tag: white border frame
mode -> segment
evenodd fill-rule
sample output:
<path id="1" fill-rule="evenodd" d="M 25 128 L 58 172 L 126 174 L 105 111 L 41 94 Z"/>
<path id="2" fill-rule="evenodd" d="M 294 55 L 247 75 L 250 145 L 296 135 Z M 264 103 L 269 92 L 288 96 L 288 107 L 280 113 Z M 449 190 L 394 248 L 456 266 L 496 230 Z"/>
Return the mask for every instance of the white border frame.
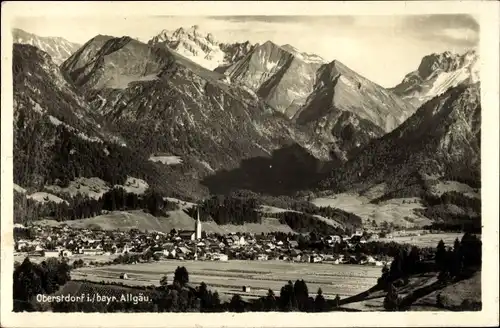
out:
<path id="1" fill-rule="evenodd" d="M 82 2 L 28 2 L 2 2 L 2 51 L 2 70 L 1 97 L 2 105 L 1 182 L 1 292 L 1 325 L 7 327 L 160 327 L 170 326 L 181 327 L 200 326 L 209 327 L 228 326 L 239 327 L 254 326 L 294 327 L 311 326 L 317 327 L 380 326 L 390 327 L 397 326 L 468 326 L 499 325 L 498 298 L 498 234 L 499 214 L 498 210 L 499 126 L 499 3 L 494 1 L 431 1 L 414 2 L 392 1 L 370 2 L 257 2 L 218 2 L 214 1 L 198 2 Z M 460 14 L 468 13 L 478 17 L 481 26 L 480 39 L 482 122 L 482 146 L 483 256 L 482 285 L 483 311 L 479 312 L 412 312 L 398 313 L 376 312 L 350 313 L 283 313 L 203 314 L 199 313 L 129 314 L 67 314 L 41 313 L 29 314 L 12 312 L 12 274 L 13 260 L 12 211 L 13 205 L 12 160 L 12 41 L 10 22 L 14 16 L 62 16 L 69 17 L 94 16 L 98 14 L 112 16 L 181 15 L 202 16 L 233 15 L 354 15 Z"/>

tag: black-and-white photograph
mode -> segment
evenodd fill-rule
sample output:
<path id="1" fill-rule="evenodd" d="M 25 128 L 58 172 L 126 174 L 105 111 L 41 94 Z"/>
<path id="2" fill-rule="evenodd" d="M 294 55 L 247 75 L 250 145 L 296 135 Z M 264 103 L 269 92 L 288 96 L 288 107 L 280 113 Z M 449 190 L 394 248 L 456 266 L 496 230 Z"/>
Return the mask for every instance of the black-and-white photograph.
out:
<path id="1" fill-rule="evenodd" d="M 170 16 L 166 14 L 137 17 L 43 17 L 17 17 L 12 20 L 13 140 L 13 312 L 211 312 L 310 312 L 482 311 L 482 291 L 481 131 L 480 20 L 470 14 L 381 15 L 324 15 Z"/>

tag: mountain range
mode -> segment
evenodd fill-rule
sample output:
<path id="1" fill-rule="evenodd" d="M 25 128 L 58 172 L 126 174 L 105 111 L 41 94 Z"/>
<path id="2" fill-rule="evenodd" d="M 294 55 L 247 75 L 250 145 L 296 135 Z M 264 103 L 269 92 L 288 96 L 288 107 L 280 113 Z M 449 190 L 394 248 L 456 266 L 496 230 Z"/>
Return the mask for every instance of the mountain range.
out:
<path id="1" fill-rule="evenodd" d="M 373 200 L 407 197 L 423 197 L 429 193 L 429 181 L 460 181 L 476 188 L 480 185 L 480 133 L 481 115 L 478 56 L 473 50 L 461 55 L 447 52 L 425 56 L 417 70 L 406 75 L 400 84 L 389 90 L 367 79 L 337 60 L 328 61 L 316 55 L 302 52 L 290 45 L 278 45 L 270 41 L 260 44 L 218 42 L 214 36 L 195 27 L 160 32 L 145 43 L 132 38 L 98 35 L 80 47 L 60 38 L 42 38 L 14 29 L 14 182 L 24 188 L 39 190 L 62 181 L 63 186 L 80 177 L 97 177 L 109 185 L 123 184 L 132 176 L 170 196 L 195 200 L 214 193 L 228 193 L 246 188 L 263 194 L 290 195 L 306 190 L 362 193 L 383 184 L 383 191 Z"/>
<path id="2" fill-rule="evenodd" d="M 50 55 L 53 61 L 58 65 L 62 63 L 82 45 L 68 41 L 66 39 L 59 37 L 41 37 L 17 28 L 12 31 L 13 42 L 21 44 L 29 44 L 36 47 Z"/>

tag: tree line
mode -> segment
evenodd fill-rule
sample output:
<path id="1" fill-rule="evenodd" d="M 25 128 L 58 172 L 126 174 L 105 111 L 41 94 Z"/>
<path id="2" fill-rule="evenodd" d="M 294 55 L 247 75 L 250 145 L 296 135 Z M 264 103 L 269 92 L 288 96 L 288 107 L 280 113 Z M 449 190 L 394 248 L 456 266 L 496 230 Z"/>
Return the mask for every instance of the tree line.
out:
<path id="1" fill-rule="evenodd" d="M 79 193 L 67 201 L 58 203 L 51 201 L 43 203 L 27 198 L 23 194 L 15 193 L 14 210 L 16 223 L 24 223 L 38 220 L 44 218 L 52 218 L 58 221 L 83 219 L 101 215 L 105 211 L 133 210 L 142 209 L 155 216 L 166 216 L 168 211 L 175 210 L 179 208 L 177 203 L 166 200 L 159 191 L 151 189 L 147 189 L 145 193 L 141 195 L 134 193 L 130 193 L 121 187 L 116 187 L 103 194 L 100 198 L 96 199 Z"/>
<path id="2" fill-rule="evenodd" d="M 204 200 L 197 206 L 187 210 L 188 214 L 195 218 L 199 209 L 200 220 L 205 221 L 214 220 L 217 224 L 222 225 L 229 224 L 242 225 L 246 223 L 261 223 L 261 215 L 256 200 L 252 198 L 248 199 L 238 197 L 224 196 L 218 195 Z"/>
<path id="3" fill-rule="evenodd" d="M 408 284 L 410 276 L 419 273 L 438 272 L 438 281 L 444 285 L 462 280 L 470 277 L 481 268 L 482 258 L 482 244 L 480 239 L 475 235 L 469 233 L 465 233 L 460 241 L 457 237 L 452 248 L 446 248 L 445 243 L 441 239 L 434 252 L 433 261 L 429 261 L 428 258 L 422 257 L 419 249 L 415 246 L 409 251 L 402 250 L 397 253 L 392 262 L 390 268 L 385 265 L 382 271 L 382 275 L 378 280 L 378 287 L 383 289 L 387 292 L 384 302 L 385 309 L 389 311 L 396 311 L 401 310 L 408 306 L 398 294 L 396 289 Z"/>

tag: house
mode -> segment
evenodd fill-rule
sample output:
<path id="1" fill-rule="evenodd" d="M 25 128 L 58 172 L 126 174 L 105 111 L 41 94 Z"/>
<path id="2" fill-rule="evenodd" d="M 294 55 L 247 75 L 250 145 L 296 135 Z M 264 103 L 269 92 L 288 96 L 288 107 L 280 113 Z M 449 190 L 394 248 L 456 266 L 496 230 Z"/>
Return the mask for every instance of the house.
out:
<path id="1" fill-rule="evenodd" d="M 243 286 L 242 291 L 247 293 L 251 291 L 251 288 L 248 286 Z"/>
<path id="2" fill-rule="evenodd" d="M 61 253 L 63 257 L 70 257 L 74 254 L 69 250 L 62 250 Z"/>
<path id="3" fill-rule="evenodd" d="M 358 229 L 354 232 L 353 236 L 361 236 L 363 235 L 363 231 L 359 229 Z"/>
<path id="4" fill-rule="evenodd" d="M 238 245 L 242 246 L 247 244 L 247 243 L 244 236 L 243 235 L 239 237 L 238 236 L 237 245 Z"/>
<path id="5" fill-rule="evenodd" d="M 224 254 L 223 254 L 217 253 L 219 254 L 213 254 L 212 258 L 214 259 L 212 260 L 219 261 L 228 261 L 228 255 Z"/>
<path id="6" fill-rule="evenodd" d="M 191 250 L 186 247 L 182 246 L 178 247 L 177 248 L 177 254 L 187 255 L 191 253 Z"/>
<path id="7" fill-rule="evenodd" d="M 323 259 L 321 259 L 323 258 L 317 255 L 314 255 L 310 257 L 310 262 L 313 263 L 317 263 L 322 262 Z"/>
<path id="8" fill-rule="evenodd" d="M 178 233 L 178 240 L 187 240 L 194 241 L 196 238 L 196 231 L 194 230 L 180 230 Z"/>
<path id="9" fill-rule="evenodd" d="M 263 261 L 268 260 L 268 255 L 266 254 L 259 254 L 257 257 L 258 260 Z"/>
<path id="10" fill-rule="evenodd" d="M 311 262 L 311 255 L 307 254 L 303 254 L 301 257 L 300 262 L 304 262 L 309 263 Z"/>
<path id="11" fill-rule="evenodd" d="M 356 244 L 361 242 L 362 237 L 358 235 L 354 235 L 350 238 L 349 242 L 350 240 L 350 243 Z"/>
<path id="12" fill-rule="evenodd" d="M 279 258 L 278 259 L 283 261 L 287 261 L 288 260 L 288 256 L 284 255 L 279 255 Z"/>
<path id="13" fill-rule="evenodd" d="M 267 242 L 266 247 L 272 250 L 273 249 L 275 249 L 275 245 L 272 243 L 268 243 Z"/>
<path id="14" fill-rule="evenodd" d="M 228 235 L 230 236 L 226 236 L 225 240 L 225 244 L 229 246 L 233 245 L 238 241 L 238 237 L 235 235 Z"/>
<path id="15" fill-rule="evenodd" d="M 120 279 L 126 279 L 124 280 L 128 279 L 128 275 L 126 273 L 122 273 L 120 276 Z"/>
<path id="16" fill-rule="evenodd" d="M 290 241 L 289 242 L 289 248 L 296 249 L 294 248 L 298 248 L 298 242 L 294 240 Z"/>
<path id="17" fill-rule="evenodd" d="M 331 236 L 327 236 L 326 241 L 330 244 L 341 243 L 342 241 L 342 237 L 338 235 L 329 235 Z"/>
<path id="18" fill-rule="evenodd" d="M 176 256 L 176 249 L 173 247 L 168 248 L 163 250 L 163 255 L 165 255 L 167 257 L 171 258 L 175 258 Z"/>
<path id="19" fill-rule="evenodd" d="M 44 257 L 48 257 L 46 258 L 53 257 L 59 257 L 60 254 L 59 251 L 44 251 Z"/>
<path id="20" fill-rule="evenodd" d="M 374 264 L 372 265 L 376 264 L 377 260 L 376 262 L 375 258 L 372 257 L 374 256 L 367 256 L 367 263 L 370 264 Z"/>
<path id="21" fill-rule="evenodd" d="M 81 248 L 80 253 L 85 255 L 92 256 L 99 255 L 103 253 L 102 250 L 92 249 L 88 249 L 88 248 L 86 249 L 82 249 Z"/>
<path id="22" fill-rule="evenodd" d="M 28 252 L 28 256 L 33 257 L 40 257 L 44 255 L 43 252 L 44 251 L 38 250 L 34 250 L 36 251 Z"/>

